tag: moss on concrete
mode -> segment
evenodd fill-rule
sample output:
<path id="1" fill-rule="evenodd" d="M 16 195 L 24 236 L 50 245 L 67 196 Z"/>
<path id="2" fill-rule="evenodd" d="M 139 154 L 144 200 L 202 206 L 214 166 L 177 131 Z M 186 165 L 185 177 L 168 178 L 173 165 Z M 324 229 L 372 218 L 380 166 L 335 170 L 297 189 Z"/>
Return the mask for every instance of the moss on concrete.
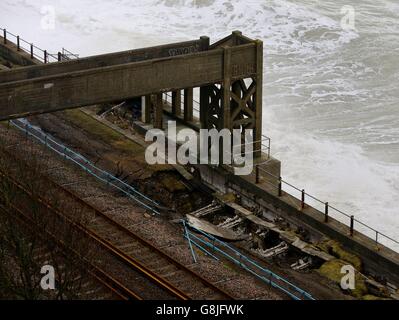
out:
<path id="1" fill-rule="evenodd" d="M 339 259 L 334 259 L 323 264 L 317 271 L 323 276 L 334 282 L 340 286 L 342 277 L 346 274 L 341 273 L 342 267 L 348 264 L 347 262 Z M 355 289 L 349 290 L 351 295 L 357 298 L 361 298 L 368 293 L 368 290 L 365 282 L 362 276 L 359 272 L 356 272 L 355 277 Z"/>
<path id="2" fill-rule="evenodd" d="M 342 247 L 337 241 L 333 240 L 327 240 L 318 245 L 319 248 L 324 251 L 336 257 L 341 260 L 345 261 L 351 264 L 356 270 L 361 271 L 362 271 L 362 261 L 357 255 L 350 253 L 342 248 Z"/>
<path id="3" fill-rule="evenodd" d="M 364 300 L 372 301 L 377 300 L 389 300 L 391 299 L 383 298 L 373 295 L 369 294 L 365 295 L 361 298 Z"/>
<path id="4" fill-rule="evenodd" d="M 78 109 L 73 109 L 64 111 L 65 118 L 69 120 L 81 128 L 100 139 L 118 149 L 126 152 L 130 152 L 134 151 L 139 152 L 144 152 L 145 149 L 139 144 L 133 141 L 128 139 L 116 131 L 111 128 L 104 125 Z"/>
<path id="5" fill-rule="evenodd" d="M 216 196 L 215 197 L 221 201 L 227 203 L 231 203 L 236 201 L 236 197 L 234 193 L 228 193 L 224 194 L 218 193 L 214 195 Z"/>
<path id="6" fill-rule="evenodd" d="M 161 183 L 168 191 L 174 193 L 172 192 L 184 191 L 186 188 L 184 184 L 175 177 L 171 175 L 167 176 L 166 176 L 161 179 Z"/>

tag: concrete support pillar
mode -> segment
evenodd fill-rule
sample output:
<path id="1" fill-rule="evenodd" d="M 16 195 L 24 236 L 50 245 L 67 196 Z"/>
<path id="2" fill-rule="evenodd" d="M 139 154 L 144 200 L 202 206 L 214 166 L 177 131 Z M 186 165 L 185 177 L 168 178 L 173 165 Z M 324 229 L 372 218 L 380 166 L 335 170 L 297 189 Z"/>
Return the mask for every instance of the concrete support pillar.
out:
<path id="1" fill-rule="evenodd" d="M 210 86 L 202 86 L 204 87 L 200 87 L 200 116 L 199 114 L 200 120 L 200 128 L 205 129 L 209 128 L 208 127 L 208 123 L 207 119 L 209 115 L 208 112 L 210 105 L 209 98 L 210 100 Z M 204 51 L 209 50 L 210 43 L 210 39 L 207 36 L 203 36 L 199 39 L 201 39 L 202 45 L 202 50 Z"/>
<path id="2" fill-rule="evenodd" d="M 221 108 L 219 122 L 219 130 L 224 129 L 232 130 L 231 111 L 231 77 L 232 73 L 231 58 L 231 47 L 224 47 L 223 66 L 223 74 L 224 78 L 223 80 L 222 89 Z M 232 149 L 228 150 L 224 147 L 224 143 L 219 143 L 219 162 L 221 166 L 223 163 L 223 154 L 226 152 L 232 153 Z"/>
<path id="3" fill-rule="evenodd" d="M 231 65 L 231 47 L 224 47 L 224 64 L 223 71 L 224 77 L 223 84 L 222 107 L 221 117 L 220 122 L 220 129 L 231 129 L 231 104 L 230 106 L 231 100 L 231 74 L 232 70 Z"/>
<path id="4" fill-rule="evenodd" d="M 263 42 L 259 40 L 256 40 L 256 79 L 255 77 L 256 82 L 255 105 L 255 120 L 254 137 L 254 141 L 260 141 L 254 144 L 254 150 L 260 150 L 262 146 L 261 139 L 262 141 L 262 113 L 263 103 L 262 99 L 263 89 Z M 261 156 L 261 151 L 255 152 L 255 157 Z"/>
<path id="5" fill-rule="evenodd" d="M 174 116 L 181 116 L 181 90 L 177 90 L 172 92 L 172 112 Z"/>
<path id="6" fill-rule="evenodd" d="M 235 45 L 239 45 L 240 43 L 240 37 L 242 36 L 242 32 L 240 31 L 234 31 L 232 32 L 233 40 L 233 44 Z"/>
<path id="7" fill-rule="evenodd" d="M 210 38 L 207 36 L 202 36 L 200 37 L 201 45 L 201 49 L 202 51 L 206 51 L 209 50 L 210 42 Z"/>
<path id="8" fill-rule="evenodd" d="M 146 123 L 147 124 L 151 123 L 151 111 L 152 105 L 151 96 L 149 95 L 142 98 L 144 100 L 142 104 L 142 122 Z"/>
<path id="9" fill-rule="evenodd" d="M 163 129 L 163 100 L 162 93 L 158 93 L 157 95 L 156 93 L 154 104 L 154 116 L 155 114 L 154 121 L 154 128 Z"/>
<path id="10" fill-rule="evenodd" d="M 208 111 L 210 107 L 210 86 L 205 86 L 200 88 L 200 124 L 202 129 L 208 129 L 208 121 L 209 113 Z"/>
<path id="11" fill-rule="evenodd" d="M 184 120 L 188 122 L 194 121 L 193 120 L 193 88 L 189 88 L 184 90 Z"/>

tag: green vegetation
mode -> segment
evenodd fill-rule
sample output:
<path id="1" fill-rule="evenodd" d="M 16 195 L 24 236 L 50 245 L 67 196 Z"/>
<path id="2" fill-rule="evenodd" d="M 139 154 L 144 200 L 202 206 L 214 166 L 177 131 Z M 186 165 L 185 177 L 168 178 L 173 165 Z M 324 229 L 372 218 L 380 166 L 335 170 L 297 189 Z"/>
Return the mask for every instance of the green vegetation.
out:
<path id="1" fill-rule="evenodd" d="M 318 270 L 319 273 L 327 278 L 332 281 L 340 285 L 341 280 L 344 275 L 341 271 L 342 267 L 348 264 L 347 262 L 338 259 L 334 259 L 323 264 Z M 363 277 L 360 273 L 356 271 L 355 278 L 355 289 L 350 290 L 351 295 L 357 298 L 361 298 L 368 293 L 367 287 Z"/>
<path id="2" fill-rule="evenodd" d="M 115 148 L 129 153 L 134 152 L 144 152 L 144 148 L 140 145 L 129 139 L 128 139 L 121 134 L 111 128 L 106 126 L 85 113 L 78 109 L 65 110 L 64 113 L 65 117 L 76 125 L 93 135 L 97 138 L 109 144 Z"/>
<path id="3" fill-rule="evenodd" d="M 327 240 L 329 241 L 325 241 L 318 245 L 319 248 L 324 251 L 338 258 L 339 259 L 349 263 L 350 264 L 357 270 L 361 272 L 362 270 L 362 263 L 361 259 L 357 256 L 344 250 L 340 244 L 337 241 L 333 240 Z"/>

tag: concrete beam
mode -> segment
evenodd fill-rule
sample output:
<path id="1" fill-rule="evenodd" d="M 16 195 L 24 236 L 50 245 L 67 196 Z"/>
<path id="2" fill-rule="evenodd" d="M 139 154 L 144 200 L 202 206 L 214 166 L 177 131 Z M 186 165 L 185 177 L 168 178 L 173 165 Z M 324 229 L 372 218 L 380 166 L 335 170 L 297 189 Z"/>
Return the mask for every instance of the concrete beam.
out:
<path id="1" fill-rule="evenodd" d="M 257 50 L 256 57 L 256 62 L 257 74 L 255 79 L 256 83 L 255 106 L 255 120 L 254 139 L 255 143 L 254 148 L 256 157 L 259 157 L 261 154 L 260 150 L 262 149 L 262 131 L 263 99 L 263 42 L 258 40 L 256 43 L 256 52 Z"/>
<path id="2" fill-rule="evenodd" d="M 190 122 L 193 121 L 193 88 L 189 88 L 184 90 L 184 119 L 186 122 Z"/>
<path id="3" fill-rule="evenodd" d="M 163 129 L 163 100 L 162 93 L 159 93 L 155 95 L 154 100 L 154 128 L 161 129 Z"/>
<path id="4" fill-rule="evenodd" d="M 181 90 L 177 90 L 172 92 L 172 112 L 174 116 L 180 116 L 181 114 Z"/>
<path id="5" fill-rule="evenodd" d="M 125 51 L 88 57 L 64 62 L 35 66 L 13 70 L 9 72 L 0 73 L 0 83 L 45 77 L 60 74 L 86 70 L 94 68 L 107 67 L 116 65 L 142 61 L 153 59 L 171 57 L 184 54 L 194 53 L 206 50 L 206 39 L 202 39 L 164 45 Z M 0 44 L 1 53 L 6 52 L 8 57 L 17 56 L 21 60 L 20 54 L 15 53 L 11 56 L 8 47 L 13 44 L 10 42 L 6 45 Z M 35 64 L 27 58 L 29 64 Z"/>
<path id="6" fill-rule="evenodd" d="M 216 49 L 207 51 L 190 54 L 123 64 L 65 73 L 0 84 L 0 120 L 3 120 L 97 104 L 123 100 L 150 94 L 173 91 L 183 88 L 200 87 L 204 85 L 223 82 L 224 76 L 224 49 Z M 238 78 L 254 77 L 256 73 L 256 44 L 252 43 L 231 48 L 231 79 Z"/>

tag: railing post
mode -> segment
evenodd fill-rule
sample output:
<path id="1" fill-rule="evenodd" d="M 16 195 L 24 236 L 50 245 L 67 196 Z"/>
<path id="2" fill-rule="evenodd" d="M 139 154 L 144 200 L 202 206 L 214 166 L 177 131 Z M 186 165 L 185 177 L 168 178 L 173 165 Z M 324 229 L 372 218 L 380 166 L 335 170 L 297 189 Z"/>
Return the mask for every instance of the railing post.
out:
<path id="1" fill-rule="evenodd" d="M 17 51 L 20 51 L 20 38 L 18 34 L 17 39 Z"/>
<path id="2" fill-rule="evenodd" d="M 306 190 L 302 189 L 301 194 L 301 208 L 304 209 L 305 207 L 305 191 Z"/>
<path id="3" fill-rule="evenodd" d="M 155 95 L 154 116 L 154 128 L 161 129 L 163 128 L 163 104 L 162 93 L 158 93 Z"/>
<path id="4" fill-rule="evenodd" d="M 328 217 L 329 211 L 328 213 L 329 209 L 329 204 L 327 201 L 325 204 L 325 218 L 324 222 L 327 223 L 328 221 L 329 215 Z"/>
<path id="5" fill-rule="evenodd" d="M 47 50 L 44 50 L 44 62 L 46 65 L 47 61 Z"/>
<path id="6" fill-rule="evenodd" d="M 259 165 L 255 165 L 255 170 L 256 180 L 256 184 L 259 184 L 260 180 L 259 173 Z"/>
<path id="7" fill-rule="evenodd" d="M 354 231 L 354 218 L 353 214 L 350 218 L 350 236 L 353 237 Z"/>
<path id="8" fill-rule="evenodd" d="M 268 148 L 268 159 L 270 159 L 271 149 L 271 140 L 269 138 L 268 142 L 269 141 L 268 145 L 269 143 Z"/>
<path id="9" fill-rule="evenodd" d="M 172 92 L 172 112 L 174 116 L 181 116 L 181 90 L 177 90 Z"/>
<path id="10" fill-rule="evenodd" d="M 6 29 L 3 29 L 3 32 L 4 44 L 7 44 L 7 33 Z"/>
<path id="11" fill-rule="evenodd" d="M 282 195 L 282 179 L 283 178 L 279 177 L 278 186 L 278 196 L 281 197 Z"/>
<path id="12" fill-rule="evenodd" d="M 145 107 L 143 115 L 144 116 L 143 118 L 145 119 L 142 119 L 144 123 L 149 124 L 151 123 L 151 115 L 152 103 L 152 99 L 151 95 L 147 95 L 146 97 L 145 95 L 145 103 L 144 105 Z"/>
<path id="13" fill-rule="evenodd" d="M 34 51 L 33 44 L 30 45 L 30 49 L 31 59 L 35 58 L 34 57 Z"/>

